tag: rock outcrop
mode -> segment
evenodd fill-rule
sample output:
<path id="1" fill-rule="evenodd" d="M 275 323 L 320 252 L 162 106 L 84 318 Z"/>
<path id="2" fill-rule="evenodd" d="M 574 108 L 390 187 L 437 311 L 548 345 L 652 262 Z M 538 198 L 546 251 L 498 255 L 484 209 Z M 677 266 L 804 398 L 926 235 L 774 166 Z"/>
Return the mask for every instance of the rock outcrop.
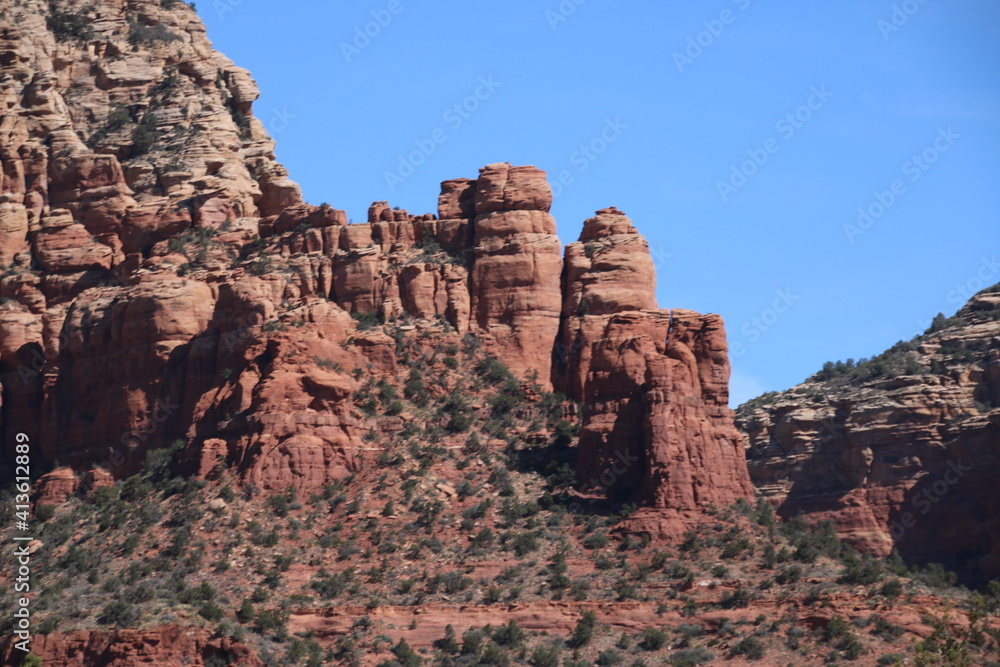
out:
<path id="1" fill-rule="evenodd" d="M 556 383 L 571 398 L 585 403 L 576 471 L 582 486 L 657 510 L 632 520 L 634 530 L 662 535 L 677 535 L 705 510 L 752 498 L 741 441 L 728 406 L 729 366 L 725 333 L 721 318 L 686 310 L 656 310 L 654 267 L 646 244 L 626 216 L 615 209 L 604 209 L 585 223 L 579 242 L 567 246 L 562 331 L 555 355 Z"/>
<path id="2" fill-rule="evenodd" d="M 442 184 L 436 213 L 414 214 L 377 200 L 357 224 L 341 209 L 307 204 L 274 156 L 274 144 L 252 110 L 258 91 L 249 74 L 212 49 L 192 5 L 176 0 L 0 0 L 0 474 L 15 478 L 17 433 L 29 436 L 32 480 L 28 528 L 9 521 L 6 540 L 27 529 L 31 591 L 0 590 L 0 606 L 13 610 L 30 597 L 32 648 L 46 665 L 411 664 L 426 662 L 614 662 L 619 632 L 635 634 L 649 661 L 705 661 L 708 647 L 738 661 L 767 649 L 773 663 L 815 664 L 865 649 L 873 657 L 925 637 L 930 650 L 961 645 L 985 657 L 1000 629 L 960 613 L 958 592 L 928 598 L 913 580 L 868 590 L 840 588 L 839 544 L 793 523 L 777 531 L 766 505 L 754 506 L 743 444 L 728 405 L 729 355 L 721 317 L 657 306 L 655 268 L 645 240 L 617 208 L 599 210 L 562 254 L 544 171 L 500 162 Z M 744 409 L 755 480 L 783 513 L 833 519 L 841 535 L 875 554 L 897 547 L 912 559 L 974 558 L 981 573 L 996 571 L 1000 509 L 994 489 L 1000 409 L 999 301 L 995 290 L 978 296 L 955 321 L 917 342 L 906 374 L 850 386 L 820 381 Z M 16 632 L 0 640 L 0 663 L 21 663 Z M 784 555 L 818 545 L 818 560 L 787 566 Z M 5 571 L 25 567 L 20 550 L 0 554 Z M 861 640 L 842 628 L 845 618 L 874 629 Z M 661 642 L 663 624 L 682 628 L 676 642 Z M 574 634 L 572 658 L 560 636 Z"/>
<path id="3" fill-rule="evenodd" d="M 317 497 L 371 468 L 384 440 L 414 428 L 432 440 L 469 429 L 469 414 L 496 415 L 534 408 L 459 396 L 443 382 L 414 388 L 406 367 L 449 375 L 458 372 L 460 349 L 470 364 L 496 357 L 504 366 L 483 366 L 503 390 L 533 403 L 556 388 L 584 406 L 577 470 L 582 489 L 644 506 L 624 529 L 675 539 L 712 508 L 750 497 L 744 459 L 727 404 L 728 366 L 724 328 L 718 316 L 656 308 L 654 268 L 645 242 L 621 212 L 607 208 L 585 224 L 579 241 L 561 252 L 545 173 L 533 166 L 487 165 L 476 178 L 444 181 L 435 214 L 414 215 L 378 200 L 357 225 L 339 208 L 307 205 L 274 157 L 274 145 L 251 108 L 259 93 L 249 74 L 213 51 L 190 5 L 169 1 L 100 2 L 80 8 L 63 1 L 0 4 L 4 21 L 0 33 L 0 263 L 0 373 L 5 459 L 9 461 L 16 433 L 28 433 L 40 464 L 59 463 L 35 485 L 34 507 L 57 505 L 144 473 L 148 452 L 166 449 L 182 471 L 204 480 L 230 480 L 252 495 Z M 154 662 L 170 665 L 180 651 L 208 660 L 234 648 L 197 633 L 176 636 L 170 631 L 53 636 L 41 649 L 51 664 Z M 397 383 L 426 403 L 432 396 L 446 407 L 403 414 Z M 546 432 L 535 426 L 507 435 L 509 444 L 545 440 Z M 457 487 L 442 481 L 434 487 L 446 500 L 458 496 Z M 559 413 L 575 420 L 576 407 L 565 403 Z"/>
<path id="4" fill-rule="evenodd" d="M 896 548 L 907 561 L 943 562 L 973 578 L 1000 574 L 1000 501 L 993 484 L 1000 456 L 1000 292 L 995 287 L 976 296 L 951 320 L 940 317 L 928 333 L 859 364 L 831 364 L 803 384 L 782 393 L 762 396 L 740 407 L 737 421 L 749 444 L 749 468 L 756 487 L 786 516 L 802 515 L 813 521 L 832 519 L 839 536 L 864 551 L 884 556 Z"/>
<path id="5" fill-rule="evenodd" d="M 95 665 L 110 667 L 128 667 L 139 664 L 153 664 L 165 667 L 180 667 L 186 665 L 224 664 L 239 667 L 261 667 L 265 664 L 245 645 L 226 637 L 213 637 L 209 630 L 195 629 L 175 625 L 145 630 L 117 630 L 81 631 L 37 636 L 32 643 L 32 652 L 37 656 L 43 656 L 46 667 L 89 667 Z M 3 664 L 21 664 L 23 655 L 11 642 L 3 647 L 1 655 Z"/>
<path id="6" fill-rule="evenodd" d="M 473 269 L 470 282 L 472 314 L 477 330 L 489 335 L 496 341 L 498 353 L 519 376 L 534 370 L 542 387 L 550 387 L 551 352 L 558 334 L 561 299 L 560 279 L 562 263 L 555 222 L 549 213 L 552 197 L 544 172 L 532 167 L 512 167 L 508 164 L 494 164 L 482 169 L 476 185 L 474 201 L 476 216 L 473 222 Z"/>

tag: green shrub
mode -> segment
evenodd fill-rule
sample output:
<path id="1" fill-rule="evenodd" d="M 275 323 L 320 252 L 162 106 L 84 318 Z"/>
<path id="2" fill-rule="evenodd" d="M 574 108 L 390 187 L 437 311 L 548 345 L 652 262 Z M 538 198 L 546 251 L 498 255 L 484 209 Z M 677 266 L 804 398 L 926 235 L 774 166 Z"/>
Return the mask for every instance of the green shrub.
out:
<path id="1" fill-rule="evenodd" d="M 623 658 L 617 650 L 609 648 L 601 651 L 596 660 L 596 664 L 601 667 L 612 667 L 619 664 L 623 661 Z"/>
<path id="2" fill-rule="evenodd" d="M 516 534 L 509 542 L 509 547 L 518 558 L 523 558 L 528 554 L 540 548 L 540 544 L 535 534 L 530 532 Z"/>
<path id="3" fill-rule="evenodd" d="M 823 640 L 829 643 L 848 634 L 850 630 L 850 625 L 846 620 L 839 616 L 835 616 L 827 624 L 823 632 Z"/>
<path id="4" fill-rule="evenodd" d="M 461 650 L 464 655 L 478 655 L 481 650 L 484 643 L 483 633 L 471 628 L 462 635 L 462 646 Z"/>
<path id="5" fill-rule="evenodd" d="M 451 417 L 447 425 L 448 430 L 455 433 L 463 432 L 470 428 L 474 420 L 471 414 L 459 413 Z"/>
<path id="6" fill-rule="evenodd" d="M 892 378 L 902 374 L 919 374 L 925 370 L 917 361 L 915 355 L 918 345 L 916 341 L 899 341 L 888 350 L 870 359 L 863 358 L 857 361 L 850 359 L 846 361 L 826 362 L 821 370 L 810 378 L 815 381 L 835 381 L 839 383 L 853 383 L 864 382 L 881 378 Z M 933 333 L 943 315 L 939 314 L 931 328 L 926 333 Z M 941 319 L 941 329 L 950 325 L 950 320 Z"/>
<path id="7" fill-rule="evenodd" d="M 252 603 L 250 599 L 244 599 L 239 610 L 237 611 L 236 616 L 241 623 L 250 623 L 255 617 L 255 611 Z"/>
<path id="8" fill-rule="evenodd" d="M 497 385 L 514 379 L 510 371 L 501 361 L 494 357 L 486 357 L 478 362 L 474 368 L 476 374 L 490 384 Z"/>
<path id="9" fill-rule="evenodd" d="M 122 600 L 116 600 L 109 603 L 104 607 L 97 620 L 102 625 L 126 628 L 135 624 L 140 615 L 138 609 L 134 606 Z"/>
<path id="10" fill-rule="evenodd" d="M 741 655 L 751 660 L 760 660 L 764 655 L 766 650 L 764 644 L 754 636 L 749 636 L 742 639 L 734 645 L 731 652 L 733 656 Z"/>
<path id="11" fill-rule="evenodd" d="M 584 646 L 591 641 L 596 626 L 597 618 L 596 614 L 592 611 L 585 611 L 577 623 L 573 632 L 567 640 L 567 645 L 573 648 L 579 648 Z"/>
<path id="12" fill-rule="evenodd" d="M 130 19 L 129 20 L 128 42 L 135 48 L 145 44 L 151 44 L 155 42 L 162 42 L 167 43 L 182 40 L 181 36 L 174 33 L 161 24 L 153 26 L 147 26 Z"/>
<path id="13" fill-rule="evenodd" d="M 669 660 L 670 664 L 674 667 L 695 667 L 698 665 L 711 662 L 715 656 L 705 648 L 699 647 L 680 650 L 672 654 Z"/>
<path id="14" fill-rule="evenodd" d="M 741 585 L 734 591 L 725 593 L 719 603 L 722 608 L 731 609 L 748 607 L 752 600 L 752 593 Z"/>
<path id="15" fill-rule="evenodd" d="M 842 549 L 842 545 L 836 535 L 836 530 L 831 520 L 826 521 L 814 526 L 808 526 L 801 517 L 795 517 L 784 524 L 781 528 L 781 532 L 795 546 L 794 559 L 803 562 L 812 563 L 819 557 L 824 555 L 831 558 L 838 558 Z"/>
<path id="16" fill-rule="evenodd" d="M 372 312 L 360 313 L 358 312 L 352 313 L 352 318 L 358 322 L 358 330 L 368 330 L 380 325 L 382 322 L 377 312 L 371 311 Z"/>
<path id="17" fill-rule="evenodd" d="M 407 399 L 412 401 L 420 407 L 426 406 L 429 400 L 429 396 L 424 386 L 421 374 L 415 367 L 410 372 L 406 383 L 404 387 L 404 395 Z"/>
<path id="18" fill-rule="evenodd" d="M 642 634 L 639 643 L 639 647 L 646 651 L 655 651 L 665 646 L 669 637 L 665 631 L 657 628 L 647 628 Z"/>
<path id="19" fill-rule="evenodd" d="M 46 18 L 46 25 L 58 41 L 68 41 L 73 40 L 88 41 L 92 39 L 94 35 L 90 19 L 80 14 L 54 11 Z"/>
<path id="20" fill-rule="evenodd" d="M 446 594 L 452 595 L 467 589 L 472 586 L 474 582 L 470 577 L 464 576 L 459 572 L 455 571 L 436 575 L 428 582 L 428 588 L 432 590 L 437 590 L 439 586 Z"/>
<path id="21" fill-rule="evenodd" d="M 449 624 L 445 629 L 445 634 L 443 638 L 435 641 L 434 648 L 447 655 L 453 655 L 458 653 L 460 649 L 453 626 Z"/>
<path id="22" fill-rule="evenodd" d="M 530 663 L 535 667 L 556 667 L 560 664 L 559 660 L 560 652 L 558 648 L 553 645 L 548 647 L 537 647 L 532 653 Z"/>
<path id="23" fill-rule="evenodd" d="M 583 546 L 588 549 L 599 549 L 605 546 L 609 543 L 610 539 L 605 533 L 597 532 L 587 536 L 583 541 Z"/>
<path id="24" fill-rule="evenodd" d="M 398 662 L 404 667 L 417 667 L 422 664 L 423 660 L 409 645 L 404 638 L 400 638 L 399 642 L 395 646 L 392 651 Z"/>
<path id="25" fill-rule="evenodd" d="M 525 631 L 517 625 L 518 624 L 512 619 L 500 626 L 493 632 L 492 639 L 496 644 L 506 647 L 512 647 L 523 643 L 527 635 Z"/>
<path id="26" fill-rule="evenodd" d="M 133 131 L 132 136 L 132 142 L 131 157 L 138 157 L 147 154 L 152 148 L 160 136 L 157 126 L 158 119 L 155 113 L 146 113 L 140 122 Z"/>
<path id="27" fill-rule="evenodd" d="M 775 577 L 776 582 L 781 585 L 798 582 L 801 577 L 803 572 L 802 566 L 795 564 L 794 565 L 784 566 L 780 570 Z"/>
<path id="28" fill-rule="evenodd" d="M 902 583 L 899 579 L 891 579 L 883 583 L 879 591 L 881 595 L 890 598 L 894 598 L 902 595 L 904 591 L 904 587 Z"/>
<path id="29" fill-rule="evenodd" d="M 839 581 L 847 584 L 870 585 L 875 583 L 882 579 L 883 573 L 881 565 L 877 560 L 867 556 L 860 556 L 853 554 L 849 554 L 844 560 L 845 567 L 841 574 Z"/>
<path id="30" fill-rule="evenodd" d="M 941 564 L 933 563 L 920 570 L 914 572 L 914 578 L 933 588 L 944 588 L 953 587 L 957 582 L 957 575 L 953 572 L 948 572 Z"/>
<path id="31" fill-rule="evenodd" d="M 225 615 L 224 611 L 215 602 L 209 601 L 203 602 L 198 611 L 200 615 L 207 620 L 213 622 L 217 622 L 222 619 Z"/>
<path id="32" fill-rule="evenodd" d="M 54 516 L 56 509 L 55 505 L 46 504 L 38 506 L 35 512 L 35 519 L 40 522 L 44 523 L 50 520 Z"/>
<path id="33" fill-rule="evenodd" d="M 325 600 L 333 599 L 339 596 L 349 587 L 354 575 L 353 567 L 343 571 L 328 575 L 322 571 L 316 575 L 310 583 L 310 587 L 315 591 Z"/>

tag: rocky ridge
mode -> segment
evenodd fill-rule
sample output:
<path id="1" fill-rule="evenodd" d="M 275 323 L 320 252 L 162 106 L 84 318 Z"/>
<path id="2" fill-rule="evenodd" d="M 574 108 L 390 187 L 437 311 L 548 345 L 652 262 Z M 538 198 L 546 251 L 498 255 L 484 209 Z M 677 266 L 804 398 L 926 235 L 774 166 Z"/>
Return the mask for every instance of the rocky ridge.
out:
<path id="1" fill-rule="evenodd" d="M 340 209 L 305 204 L 273 154 L 274 145 L 251 110 L 258 91 L 247 73 L 213 51 L 195 14 L 183 2 L 98 3 L 81 14 L 57 3 L 23 2 L 2 9 L 13 20 L 3 32 L 4 115 L 2 141 L 5 272 L 0 288 L 7 305 L 0 316 L 5 433 L 29 433 L 47 459 L 74 467 L 88 486 L 108 471 L 114 479 L 136 473 L 147 452 L 183 439 L 191 465 L 204 475 L 218 459 L 241 467 L 245 481 L 267 489 L 315 490 L 358 469 L 362 435 L 372 427 L 348 403 L 358 384 L 350 374 L 359 369 L 395 372 L 394 342 L 376 324 L 410 317 L 473 335 L 518 376 L 550 390 L 556 340 L 583 315 L 566 315 L 564 300 L 593 302 L 596 314 L 654 308 L 652 275 L 638 275 L 639 301 L 619 300 L 591 279 L 581 294 L 563 297 L 563 264 L 544 173 L 533 167 L 490 164 L 476 178 L 444 182 L 437 213 L 415 216 L 376 201 L 365 223 L 351 225 Z M 720 325 L 711 343 L 685 346 L 688 378 L 670 380 L 664 341 L 653 355 L 664 357 L 649 376 L 674 395 L 691 392 L 710 407 L 693 411 L 680 431 L 711 427 L 713 440 L 736 441 L 724 394 L 728 370 Z M 746 484 L 728 485 L 726 472 L 706 482 L 680 479 L 677 497 L 654 499 L 659 481 L 647 479 L 642 499 L 658 507 L 698 511 L 712 502 L 748 496 Z M 618 252 L 651 263 L 642 237 L 607 238 L 601 261 L 613 264 Z M 644 338 L 665 339 L 671 316 L 643 314 Z M 652 444 L 628 456 L 687 457 L 675 445 Z M 624 390 L 638 411 L 645 411 L 635 377 Z M 573 399 L 593 403 L 608 378 L 595 380 L 591 398 L 570 389 Z M 739 471 L 743 463 L 730 453 L 718 462 Z M 692 487 L 719 488 L 719 496 L 693 494 Z M 711 358 L 701 370 L 691 365 L 701 354 Z M 691 375 L 712 373 L 711 388 Z M 66 487 L 65 472 L 58 472 L 56 488 Z M 672 409 L 656 407 L 660 423 Z M 597 232 L 586 224 L 583 242 Z"/>
<path id="2" fill-rule="evenodd" d="M 927 333 L 866 361 L 831 364 L 802 384 L 784 392 L 763 396 L 739 407 L 737 423 L 747 437 L 749 470 L 757 488 L 785 516 L 803 515 L 815 521 L 832 519 L 840 536 L 858 548 L 884 557 L 897 549 L 908 561 L 946 563 L 974 581 L 1000 575 L 1000 506 L 993 488 L 998 463 L 1000 435 L 1000 290 L 995 286 L 976 295 L 952 319 L 939 315 Z"/>
<path id="3" fill-rule="evenodd" d="M 502 163 L 485 166 L 476 178 L 444 181 L 436 214 L 415 215 L 375 201 L 365 223 L 351 224 L 343 210 L 303 203 L 252 108 L 258 90 L 249 75 L 213 50 L 192 7 L 175 0 L 110 0 L 89 5 L 0 0 L 0 83 L 4 107 L 0 128 L 0 425 L 8 464 L 15 433 L 28 433 L 44 475 L 36 485 L 39 651 L 53 665 L 307 661 L 371 665 L 392 657 L 413 663 L 402 639 L 423 650 L 482 657 L 554 651 L 593 661 L 634 641 L 654 645 L 662 624 L 676 625 L 676 642 L 647 652 L 715 651 L 732 659 L 766 648 L 805 665 L 814 657 L 803 635 L 844 653 L 858 650 L 853 633 L 829 634 L 845 618 L 873 623 L 896 638 L 865 637 L 871 652 L 905 635 L 936 655 L 939 640 L 984 633 L 959 603 L 937 598 L 917 581 L 902 585 L 908 608 L 881 618 L 900 592 L 829 590 L 857 556 L 828 539 L 818 560 L 806 531 L 781 535 L 764 507 L 755 508 L 738 430 L 727 406 L 729 369 L 724 327 L 718 316 L 657 307 L 649 247 L 618 209 L 599 210 L 561 255 L 544 171 Z M 443 646 L 449 618 L 469 611 L 469 647 Z M 589 615 L 598 611 L 597 641 L 573 647 L 561 640 Z M 767 633 L 783 633 L 761 649 L 742 628 L 781 611 Z M 518 637 L 519 625 L 555 636 Z M 770 599 L 774 579 L 787 589 Z M 976 650 L 993 650 L 984 635 Z"/>

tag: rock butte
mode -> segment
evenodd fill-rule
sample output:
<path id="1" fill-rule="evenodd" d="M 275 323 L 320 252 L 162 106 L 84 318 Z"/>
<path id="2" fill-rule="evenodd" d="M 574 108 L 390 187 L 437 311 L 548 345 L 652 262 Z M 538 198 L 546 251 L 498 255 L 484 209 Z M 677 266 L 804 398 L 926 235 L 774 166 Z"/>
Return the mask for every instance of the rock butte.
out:
<path id="1" fill-rule="evenodd" d="M 623 212 L 607 207 L 585 222 L 577 242 L 560 248 L 546 174 L 533 166 L 486 165 L 476 177 L 442 182 L 436 214 L 412 215 L 383 201 L 372 203 L 366 222 L 352 223 L 342 209 L 307 204 L 274 155 L 274 143 L 251 107 L 259 94 L 250 74 L 213 49 L 193 8 L 171 0 L 105 0 L 79 7 L 39 0 L 0 0 L 0 386 L 4 465 L 9 469 L 18 432 L 29 434 L 37 463 L 60 463 L 34 486 L 35 505 L 57 505 L 139 472 L 148 452 L 179 442 L 178 459 L 187 471 L 209 481 L 232 471 L 247 489 L 312 494 L 371 466 L 379 441 L 404 429 L 402 416 L 376 418 L 358 409 L 354 400 L 366 377 L 394 378 L 408 362 L 399 349 L 427 331 L 457 346 L 465 338 L 509 367 L 528 392 L 559 391 L 569 399 L 561 409 L 581 426 L 575 470 L 580 498 L 607 497 L 639 505 L 615 530 L 670 541 L 708 522 L 715 509 L 755 497 L 752 481 L 784 514 L 833 519 L 839 534 L 866 551 L 886 555 L 895 545 L 916 559 L 977 553 L 982 572 L 998 572 L 999 510 L 992 485 L 1000 409 L 957 421 L 977 404 L 1000 405 L 1000 352 L 993 348 L 985 368 L 955 367 L 934 379 L 903 378 L 837 402 L 790 397 L 739 418 L 752 454 L 748 472 L 744 441 L 728 406 L 729 360 L 722 318 L 656 304 L 654 265 L 646 242 Z M 189 654 L 263 665 L 247 646 L 202 629 L 169 625 L 155 629 L 54 633 L 35 644 L 51 665 L 186 664 Z M 976 463 L 946 490 L 949 510 L 898 535 L 892 532 L 907 507 L 958 460 Z M 517 616 L 531 627 L 565 634 L 584 605 L 545 604 L 495 614 L 492 607 L 469 612 L 487 623 Z M 663 624 L 651 602 L 630 606 L 594 606 L 610 624 L 635 629 Z M 304 609 L 292 621 L 298 628 L 338 634 L 356 616 Z M 424 608 L 430 622 L 408 635 L 425 647 L 459 608 Z M 996 323 L 945 335 L 920 353 L 929 359 L 953 337 L 998 343 Z M 904 625 L 921 637 L 931 632 L 910 609 Z M 49 22 L 60 8 L 83 18 L 83 22 Z M 848 595 L 834 606 L 857 618 L 855 598 Z M 386 608 L 384 617 L 401 622 L 410 611 Z M 996 310 L 990 294 L 968 307 Z M 434 488 L 450 499 L 457 489 L 443 481 Z M 772 612 L 782 605 L 769 601 L 755 609 Z M 394 323 L 394 338 L 378 322 Z"/>
<path id="2" fill-rule="evenodd" d="M 679 310 L 656 310 L 654 273 L 646 242 L 615 208 L 598 212 L 562 257 L 545 173 L 535 167 L 493 163 L 475 178 L 443 182 L 437 214 L 415 216 L 376 201 L 363 224 L 350 224 L 343 210 L 306 205 L 273 154 L 274 144 L 251 109 L 259 92 L 249 75 L 213 50 L 196 15 L 180 3 L 142 2 L 138 20 L 124 4 L 100 3 L 86 39 L 57 39 L 43 24 L 40 0 L 27 0 L 25 19 L 0 31 L 4 114 L 0 132 L 0 253 L 8 269 L 0 284 L 8 305 L 0 314 L 3 433 L 27 432 L 45 457 L 71 467 L 46 477 L 38 492 L 56 500 L 98 480 L 136 473 L 148 451 L 182 439 L 187 463 L 208 476 L 220 458 L 238 467 L 244 480 L 262 489 L 314 491 L 357 470 L 370 422 L 353 407 L 354 368 L 396 371 L 395 341 L 377 329 L 359 331 L 356 317 L 436 319 L 475 337 L 516 374 L 584 403 L 579 477 L 603 494 L 635 483 L 637 500 L 652 511 L 643 529 L 674 534 L 706 507 L 752 497 L 741 446 L 727 403 L 728 361 L 721 319 Z M 157 36 L 135 40 L 126 18 L 144 23 Z M 293 333 L 273 329 L 291 319 L 299 326 Z M 185 252 L 191 242 L 201 247 L 194 260 Z"/>

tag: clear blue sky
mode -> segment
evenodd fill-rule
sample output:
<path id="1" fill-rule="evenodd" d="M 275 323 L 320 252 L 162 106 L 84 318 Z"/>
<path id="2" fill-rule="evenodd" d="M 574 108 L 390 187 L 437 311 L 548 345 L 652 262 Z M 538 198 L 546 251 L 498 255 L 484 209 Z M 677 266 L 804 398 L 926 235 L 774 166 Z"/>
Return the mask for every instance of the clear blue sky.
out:
<path id="1" fill-rule="evenodd" d="M 1000 224 L 1000 5 L 990 0 L 932 0 L 899 2 L 868 0 L 816 3 L 752 0 L 670 3 L 593 0 L 511 0 L 501 3 L 399 0 L 273 3 L 262 0 L 199 0 L 198 7 L 216 47 L 253 73 L 264 93 L 254 109 L 278 142 L 278 155 L 311 203 L 328 202 L 361 222 L 371 201 L 385 199 L 414 213 L 435 212 L 440 180 L 475 176 L 479 167 L 492 162 L 538 165 L 554 177 L 569 173 L 553 209 L 563 242 L 574 241 L 584 219 L 612 204 L 625 211 L 648 239 L 657 261 L 659 305 L 720 313 L 727 322 L 733 354 L 733 406 L 764 391 L 792 387 L 829 360 L 867 357 L 920 332 L 936 312 L 954 313 L 963 289 L 1000 281 Z M 400 158 L 419 150 L 424 143 L 413 173 L 400 172 Z M 386 25 L 369 24 L 370 43 L 356 37 L 375 17 Z M 859 206 L 877 215 L 858 226 Z"/>

